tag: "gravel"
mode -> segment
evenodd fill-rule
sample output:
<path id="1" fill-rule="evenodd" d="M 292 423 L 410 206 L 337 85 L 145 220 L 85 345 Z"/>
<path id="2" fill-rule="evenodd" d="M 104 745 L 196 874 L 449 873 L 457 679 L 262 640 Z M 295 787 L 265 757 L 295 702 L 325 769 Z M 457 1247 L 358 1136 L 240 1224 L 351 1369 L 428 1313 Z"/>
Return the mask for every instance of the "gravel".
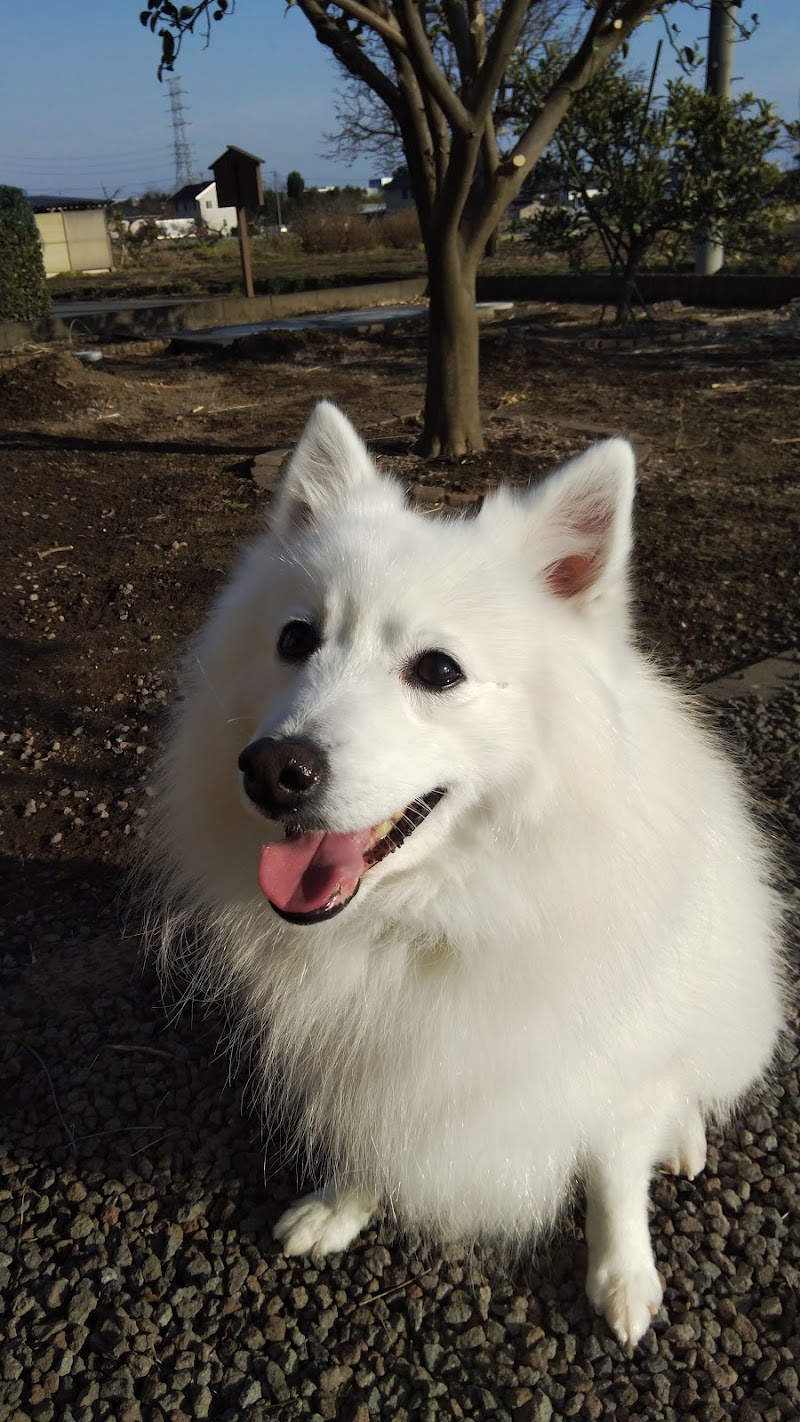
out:
<path id="1" fill-rule="evenodd" d="M 116 876 L 87 870 L 82 892 L 41 881 L 39 904 L 7 916 L 1 967 L 4 991 L 2 1190 L 0 1194 L 0 1291 L 7 1315 L 0 1350 L 0 1416 L 10 1422 L 84 1422 L 203 1418 L 242 1422 L 259 1419 L 478 1418 L 538 1422 L 570 1417 L 638 1422 L 685 1419 L 775 1422 L 800 1415 L 798 1285 L 800 1281 L 798 1060 L 788 1042 L 773 1079 L 723 1137 L 711 1140 L 707 1171 L 693 1184 L 664 1175 L 653 1184 L 653 1232 L 658 1263 L 667 1281 L 666 1305 L 632 1359 L 590 1313 L 583 1295 L 583 1245 L 579 1221 L 566 1226 L 540 1258 L 509 1273 L 491 1252 L 452 1247 L 434 1257 L 378 1221 L 345 1255 L 322 1262 L 283 1259 L 271 1239 L 270 1225 L 301 1184 L 276 1141 L 265 1162 L 243 1079 L 230 1080 L 217 1047 L 220 1022 L 166 1014 L 155 977 L 117 925 Z M 800 687 L 795 683 L 765 702 L 750 696 L 715 708 L 727 736 L 744 750 L 747 770 L 777 832 L 788 845 L 800 843 L 797 782 L 792 766 Z"/>

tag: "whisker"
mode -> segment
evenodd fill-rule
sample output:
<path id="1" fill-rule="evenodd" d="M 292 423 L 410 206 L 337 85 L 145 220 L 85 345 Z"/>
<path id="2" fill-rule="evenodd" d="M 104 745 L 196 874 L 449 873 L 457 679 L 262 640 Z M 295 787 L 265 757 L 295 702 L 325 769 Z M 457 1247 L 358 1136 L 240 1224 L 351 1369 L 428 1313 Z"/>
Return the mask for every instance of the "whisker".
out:
<path id="1" fill-rule="evenodd" d="M 225 708 L 223 703 L 213 683 L 207 673 L 205 668 L 202 663 L 199 656 L 195 653 L 194 658 L 208 687 L 212 694 L 220 710 L 224 712 Z"/>

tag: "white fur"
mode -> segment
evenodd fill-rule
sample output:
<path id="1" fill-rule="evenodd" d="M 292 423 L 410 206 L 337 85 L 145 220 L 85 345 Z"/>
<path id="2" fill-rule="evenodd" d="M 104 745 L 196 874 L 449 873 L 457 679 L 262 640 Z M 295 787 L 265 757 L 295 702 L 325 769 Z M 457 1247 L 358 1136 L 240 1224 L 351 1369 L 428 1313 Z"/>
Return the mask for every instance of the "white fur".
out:
<path id="1" fill-rule="evenodd" d="M 548 1229 L 578 1179 L 587 1186 L 588 1294 L 625 1343 L 638 1342 L 662 1300 L 646 1222 L 648 1182 L 659 1160 L 694 1174 L 704 1164 L 706 1118 L 725 1116 L 769 1064 L 782 1019 L 778 916 L 764 851 L 731 767 L 677 692 L 638 654 L 628 632 L 626 575 L 634 478 L 632 452 L 623 440 L 599 444 L 523 498 L 501 490 L 474 520 L 436 521 L 405 508 L 399 486 L 379 475 L 344 415 L 325 403 L 315 409 L 285 476 L 271 526 L 249 550 L 219 599 L 191 657 L 164 767 L 159 829 L 148 845 L 159 883 L 164 962 L 189 969 L 191 992 L 231 1001 L 241 1043 L 257 1046 L 259 1092 L 270 1112 L 282 1111 L 325 1189 L 287 1212 L 276 1231 L 288 1252 L 345 1248 L 378 1204 L 438 1237 L 490 1235 L 519 1243 Z M 369 872 L 352 904 L 328 923 L 294 927 L 276 917 L 256 885 L 260 848 L 283 831 L 246 810 L 236 756 L 255 735 L 308 737 L 326 747 L 332 768 L 322 807 L 330 829 L 349 832 L 378 823 L 438 785 L 448 793 L 401 849 Z M 437 694 L 410 685 L 402 670 L 427 648 L 449 652 L 465 671 L 464 683 Z M 289 667 L 275 656 L 280 628 L 298 614 L 320 619 L 324 645 L 305 665 Z M 589 558 L 590 582 L 571 591 L 557 575 L 573 556 Z"/>

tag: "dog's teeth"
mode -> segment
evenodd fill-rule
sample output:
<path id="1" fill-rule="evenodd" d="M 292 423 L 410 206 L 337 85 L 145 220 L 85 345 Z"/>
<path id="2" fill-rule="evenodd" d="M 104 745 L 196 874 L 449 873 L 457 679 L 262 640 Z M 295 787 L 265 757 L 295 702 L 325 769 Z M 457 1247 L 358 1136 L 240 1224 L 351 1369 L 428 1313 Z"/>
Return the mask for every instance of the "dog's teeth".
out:
<path id="1" fill-rule="evenodd" d="M 364 858 L 367 868 L 372 867 L 390 855 L 404 843 L 407 838 L 427 816 L 430 810 L 445 791 L 433 791 L 429 797 L 423 797 L 415 801 L 394 817 L 384 821 L 374 827 L 368 844 L 364 852 Z"/>

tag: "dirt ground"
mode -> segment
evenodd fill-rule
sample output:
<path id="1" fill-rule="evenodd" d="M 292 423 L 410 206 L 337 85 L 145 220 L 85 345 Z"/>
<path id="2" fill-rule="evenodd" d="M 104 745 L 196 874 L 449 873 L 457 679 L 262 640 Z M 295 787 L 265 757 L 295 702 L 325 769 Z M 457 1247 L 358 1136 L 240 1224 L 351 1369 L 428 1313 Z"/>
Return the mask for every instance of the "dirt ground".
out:
<path id="1" fill-rule="evenodd" d="M 287 334 L 263 336 L 226 353 L 126 355 L 85 368 L 67 351 L 18 356 L 0 363 L 0 445 L 3 471 L 2 580 L 5 609 L 3 743 L 6 783 L 0 825 L 7 902 L 14 908 L 84 873 L 104 896 L 127 855 L 131 834 L 147 819 L 148 775 L 163 707 L 171 693 L 171 663 L 202 618 L 239 545 L 262 519 L 269 495 L 250 474 L 254 455 L 293 442 L 312 403 L 324 394 L 341 402 L 387 466 L 437 504 L 467 503 L 503 478 L 523 485 L 597 437 L 620 431 L 632 436 L 640 458 L 636 587 L 643 640 L 683 680 L 695 683 L 797 644 L 797 486 L 800 469 L 800 341 L 795 317 L 667 313 L 657 324 L 623 341 L 599 333 L 590 313 L 544 307 L 484 330 L 482 365 L 489 452 L 450 463 L 423 464 L 410 453 L 423 398 L 424 350 L 420 334 L 398 332 L 376 339 Z"/>
<path id="2" fill-rule="evenodd" d="M 379 455 L 430 508 L 470 509 L 502 477 L 523 485 L 602 434 L 628 432 L 640 456 L 636 585 L 642 641 L 683 682 L 694 685 L 775 653 L 798 649 L 797 489 L 800 466 L 799 342 L 796 317 L 664 312 L 656 325 L 622 339 L 599 334 L 590 313 L 543 309 L 484 330 L 483 385 L 489 452 L 452 463 L 423 464 L 411 454 L 423 396 L 424 352 L 419 332 L 374 339 L 273 335 L 227 353 L 114 355 L 86 369 L 66 350 L 0 359 L 0 465 L 3 475 L 0 569 L 3 591 L 0 840 L 0 1266 L 0 1417 L 11 1422 L 183 1422 L 192 1416 L 216 1422 L 460 1418 L 522 1422 L 614 1416 L 619 1422 L 791 1422 L 798 1417 L 798 1079 L 789 1041 L 771 1081 L 738 1124 L 711 1136 L 708 1169 L 693 1183 L 658 1174 L 652 1188 L 654 1242 L 668 1304 L 631 1360 L 586 1309 L 581 1227 L 570 1222 L 545 1254 L 510 1276 L 494 1255 L 454 1250 L 432 1262 L 379 1219 L 341 1260 L 286 1259 L 271 1239 L 272 1223 L 303 1185 L 280 1137 L 263 1152 L 243 1070 L 229 1079 L 214 1011 L 171 1016 L 132 923 L 120 928 L 121 879 L 137 832 L 147 836 L 152 764 L 177 655 L 199 623 L 239 547 L 264 517 L 275 467 L 254 458 L 292 443 L 316 397 L 332 395 L 354 418 Z M 768 702 L 757 694 L 711 706 L 771 821 L 780 862 L 798 869 L 797 690 L 788 687 Z"/>

